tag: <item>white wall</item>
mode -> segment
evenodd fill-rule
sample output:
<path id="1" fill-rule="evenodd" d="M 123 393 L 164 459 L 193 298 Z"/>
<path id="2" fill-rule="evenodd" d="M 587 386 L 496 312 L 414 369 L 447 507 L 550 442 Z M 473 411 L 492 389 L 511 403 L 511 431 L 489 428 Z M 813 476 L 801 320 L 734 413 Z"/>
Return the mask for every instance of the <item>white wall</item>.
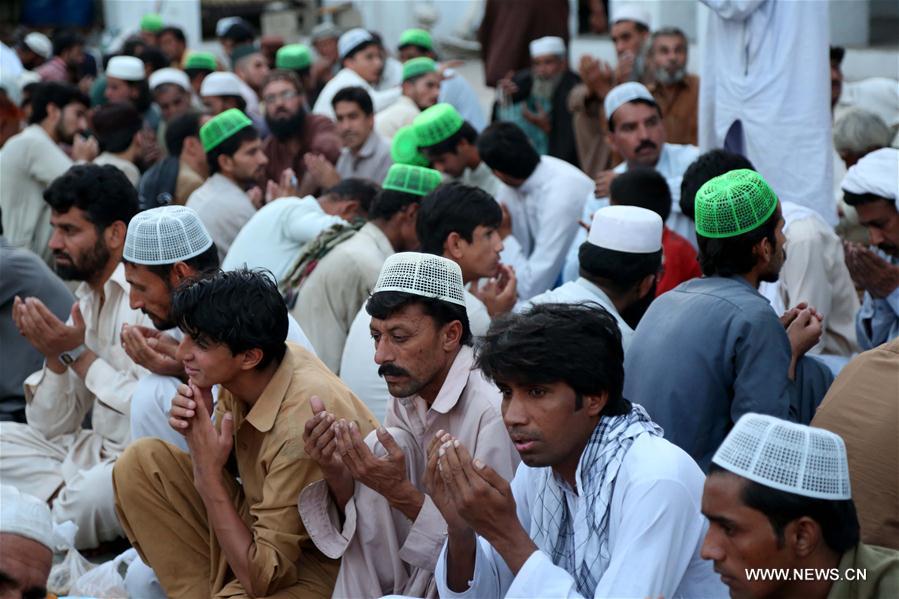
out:
<path id="1" fill-rule="evenodd" d="M 120 32 L 126 29 L 138 30 L 141 17 L 145 14 L 151 12 L 156 12 L 161 15 L 165 24 L 175 25 L 184 30 L 189 46 L 198 46 L 201 40 L 200 21 L 200 0 L 103 0 L 104 13 L 108 30 Z"/>

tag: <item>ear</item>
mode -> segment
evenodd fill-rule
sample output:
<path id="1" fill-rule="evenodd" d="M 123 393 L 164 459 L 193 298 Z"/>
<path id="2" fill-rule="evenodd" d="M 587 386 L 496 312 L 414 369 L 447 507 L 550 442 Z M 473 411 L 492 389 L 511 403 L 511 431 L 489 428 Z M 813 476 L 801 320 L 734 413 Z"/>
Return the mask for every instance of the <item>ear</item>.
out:
<path id="1" fill-rule="evenodd" d="M 116 221 L 106 227 L 103 234 L 106 247 L 112 249 L 118 249 L 124 246 L 124 242 L 127 231 L 127 225 L 122 221 Z"/>
<path id="2" fill-rule="evenodd" d="M 771 260 L 774 249 L 766 236 L 754 246 L 754 252 L 755 252 L 759 262 L 763 265 L 767 265 Z"/>
<path id="3" fill-rule="evenodd" d="M 176 287 L 185 280 L 193 276 L 192 268 L 182 261 L 179 261 L 174 264 L 170 270 L 169 277 L 169 281 L 172 288 Z"/>
<path id="4" fill-rule="evenodd" d="M 417 213 L 420 206 L 419 202 L 412 202 L 409 206 L 405 212 L 406 217 L 412 221 L 413 225 L 417 219 Z"/>
<path id="5" fill-rule="evenodd" d="M 340 207 L 337 215 L 347 221 L 351 221 L 358 215 L 361 213 L 361 203 L 357 200 L 344 200 L 340 202 Z"/>
<path id="6" fill-rule="evenodd" d="M 806 558 L 813 554 L 821 545 L 823 541 L 823 537 L 820 525 L 814 520 L 806 516 L 803 516 L 789 524 L 784 532 L 785 539 L 785 543 L 791 547 L 794 554 L 800 558 Z"/>
<path id="7" fill-rule="evenodd" d="M 457 348 L 461 343 L 463 332 L 463 326 L 461 322 L 456 320 L 444 325 L 443 330 L 442 329 L 443 340 L 442 344 L 444 351 L 451 351 Z"/>
<path id="8" fill-rule="evenodd" d="M 609 131 L 606 136 L 608 145 L 615 151 L 619 153 L 617 145 L 615 141 L 614 133 L 611 131 Z"/>
<path id="9" fill-rule="evenodd" d="M 264 355 L 261 348 L 252 348 L 243 352 L 242 353 L 242 359 L 240 365 L 241 370 L 248 371 L 254 369 L 261 361 Z"/>
<path id="10" fill-rule="evenodd" d="M 233 157 L 224 154 L 220 154 L 217 158 L 219 169 L 223 174 L 229 174 L 233 172 L 234 166 L 234 162 Z"/>
<path id="11" fill-rule="evenodd" d="M 600 395 L 587 395 L 583 396 L 583 401 L 582 408 L 586 410 L 586 415 L 589 417 L 598 417 L 607 404 L 608 402 L 609 396 L 607 391 L 603 391 Z"/>
<path id="12" fill-rule="evenodd" d="M 444 241 L 444 256 L 458 261 L 464 254 L 464 248 L 463 244 L 464 240 L 457 232 L 451 232 Z"/>
<path id="13" fill-rule="evenodd" d="M 653 284 L 656 282 L 658 274 L 654 273 L 649 275 L 648 275 L 639 283 L 638 290 L 638 299 L 644 298 L 652 289 Z"/>

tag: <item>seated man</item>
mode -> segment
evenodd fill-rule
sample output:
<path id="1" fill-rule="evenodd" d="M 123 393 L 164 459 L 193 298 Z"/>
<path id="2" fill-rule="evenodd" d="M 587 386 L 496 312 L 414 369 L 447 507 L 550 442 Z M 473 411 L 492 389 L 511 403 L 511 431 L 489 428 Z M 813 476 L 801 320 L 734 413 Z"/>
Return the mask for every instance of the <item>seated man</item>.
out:
<path id="1" fill-rule="evenodd" d="M 91 123 L 102 151 L 93 161 L 94 164 L 103 165 L 109 164 L 121 170 L 136 188 L 140 178 L 140 171 L 136 163 L 140 160 L 142 149 L 142 136 L 143 120 L 135 108 L 129 103 L 104 104 L 96 109 L 91 119 Z"/>
<path id="2" fill-rule="evenodd" d="M 761 281 L 776 281 L 785 259 L 783 225 L 779 201 L 764 179 L 757 172 L 742 168 L 711 179 L 696 193 L 696 230 L 704 278 L 687 281 L 655 300 L 642 319 L 625 357 L 625 395 L 645 407 L 664 430 L 666 438 L 685 450 L 705 469 L 733 422 L 746 412 L 755 411 L 808 423 L 833 378 L 828 369 L 804 354 L 820 340 L 822 316 L 812 307 L 801 303 L 778 318 L 765 298 L 756 291 Z"/>
<path id="3" fill-rule="evenodd" d="M 4 597 L 41 598 L 48 596 L 46 587 L 53 560 L 54 541 L 52 516 L 45 502 L 23 493 L 11 485 L 0 484 L 0 589 Z"/>
<path id="4" fill-rule="evenodd" d="M 189 382 L 180 386 L 171 408 L 170 425 L 185 436 L 189 454 L 157 438 L 135 440 L 114 470 L 116 509 L 126 534 L 143 559 L 156 573 L 167 597 L 232 596 L 330 597 L 338 565 L 324 556 L 311 544 L 295 508 L 298 491 L 321 477 L 319 467 L 303 451 L 301 430 L 312 414 L 310 405 L 322 406 L 367 433 L 377 424 L 368 411 L 309 351 L 285 342 L 288 326 L 286 306 L 273 281 L 264 274 L 240 269 L 179 287 L 172 300 L 172 317 L 184 334 L 176 356 L 183 363 Z M 213 424 L 211 386 L 221 385 Z M 254 306 L 252 317 L 248 317 L 247 306 Z"/>
<path id="5" fill-rule="evenodd" d="M 473 125 L 463 119 L 460 113 L 452 106 L 446 103 L 440 103 L 422 112 L 413 122 L 419 150 L 428 160 L 434 168 L 452 180 L 480 188 L 495 198 L 499 191 L 501 183 L 481 158 L 476 145 L 478 134 Z"/>
<path id="6" fill-rule="evenodd" d="M 142 210 L 170 204 L 184 205 L 192 193 L 203 184 L 207 177 L 209 170 L 204 150 L 199 135 L 201 115 L 191 112 L 174 117 L 167 125 L 164 139 L 168 155 L 150 168 L 141 176 L 139 187 L 139 202 Z"/>
<path id="7" fill-rule="evenodd" d="M 871 245 L 877 246 L 879 252 L 855 245 L 848 246 L 846 257 L 847 265 L 854 281 L 865 290 L 864 300 L 856 319 L 856 330 L 860 347 L 867 350 L 899 337 L 899 203 L 899 175 L 896 167 L 899 162 L 899 149 L 885 148 L 868 154 L 848 170 L 842 186 L 846 203 L 856 208 L 860 224 L 868 228 Z"/>
<path id="8" fill-rule="evenodd" d="M 477 139 L 477 148 L 481 157 L 504 184 L 496 196 L 511 220 L 511 226 L 503 229 L 512 232 L 503 239 L 505 245 L 503 260 L 515 269 L 518 280 L 518 292 L 520 299 L 526 300 L 555 286 L 561 272 L 566 253 L 576 234 L 585 199 L 594 187 L 593 181 L 571 164 L 550 156 L 540 156 L 531 145 L 524 133 L 514 124 L 501 122 L 492 124 Z"/>
<path id="9" fill-rule="evenodd" d="M 428 476 L 432 499 L 447 521 L 448 537 L 435 574 L 441 598 L 466 597 L 724 597 L 725 590 L 698 552 L 708 525 L 700 512 L 703 474 L 687 454 L 662 438 L 662 432 L 641 407 L 624 399 L 621 337 L 614 319 L 603 309 L 588 305 L 544 304 L 494 323 L 480 349 L 478 364 L 503 392 L 503 421 L 522 460 L 511 485 L 483 460 L 472 456 L 465 441 L 446 434 L 429 446 Z"/>
<path id="10" fill-rule="evenodd" d="M 457 263 L 462 271 L 463 284 L 471 285 L 475 294 L 465 290 L 465 304 L 473 336 L 478 338 L 486 334 L 492 317 L 509 311 L 516 301 L 516 283 L 513 269 L 500 263 L 501 237 L 497 230 L 502 220 L 502 213 L 496 201 L 480 189 L 455 183 L 440 186 L 423 200 L 418 211 L 416 229 L 422 252 L 442 256 Z M 351 324 L 341 360 L 340 376 L 355 394 L 383 421 L 388 396 L 387 384 L 379 374 L 371 339 L 370 326 L 371 316 L 363 305 Z M 478 283 L 482 279 L 490 279 L 480 289 Z"/>
<path id="11" fill-rule="evenodd" d="M 119 331 L 126 325 L 152 326 L 148 318 L 128 306 L 129 288 L 121 261 L 128 223 L 137 212 L 137 192 L 122 172 L 113 166 L 76 165 L 52 183 L 44 195 L 51 211 L 53 234 L 50 240 L 56 271 L 63 279 L 82 281 L 75 293 L 77 300 L 66 323 L 59 319 L 37 298 L 19 298 L 12 309 L 18 330 L 45 358 L 44 367 L 24 381 L 27 424 L 0 422 L 0 480 L 49 503 L 56 521 L 73 520 L 77 526 L 76 548 L 90 548 L 119 537 L 122 531 L 115 514 L 111 472 L 114 462 L 130 441 L 130 402 L 137 381 L 148 372 L 133 362 L 119 341 Z M 91 428 L 82 428 L 87 414 L 91 416 Z"/>
<path id="12" fill-rule="evenodd" d="M 702 496 L 702 511 L 710 523 L 702 548 L 702 558 L 714 562 L 714 569 L 729 588 L 731 596 L 758 599 L 785 597 L 874 599 L 899 595 L 899 555 L 896 551 L 859 542 L 859 527 L 847 463 L 846 449 L 841 438 L 832 432 L 780 420 L 768 415 L 749 413 L 739 419 L 714 456 Z"/>
<path id="13" fill-rule="evenodd" d="M 406 61 L 402 67 L 402 94 L 398 100 L 377 114 L 375 118 L 375 131 L 387 141 L 391 141 L 399 129 L 412 123 L 415 118 L 424 110 L 436 104 L 440 90 L 441 76 L 438 71 L 437 65 L 431 58 L 421 57 Z"/>
<path id="14" fill-rule="evenodd" d="M 662 220 L 656 213 L 642 208 L 627 206 L 611 206 L 600 209 L 594 216 L 589 236 L 579 249 L 580 277 L 557 288 L 531 298 L 526 306 L 548 303 L 598 304 L 614 317 L 619 327 L 623 349 L 626 353 L 634 333 L 633 329 L 653 300 L 662 262 Z"/>
<path id="15" fill-rule="evenodd" d="M 437 597 L 433 573 L 447 526 L 425 489 L 426 447 L 445 430 L 464 441 L 478 457 L 508 479 L 518 463 L 513 448 L 502 430 L 499 394 L 474 365 L 472 338 L 465 307 L 461 270 L 457 264 L 442 257 L 408 252 L 388 257 L 366 306 L 371 315 L 370 332 L 376 349 L 375 358 L 388 385 L 390 400 L 383 427 L 368 436 L 358 425 L 319 407 L 315 418 L 307 422 L 304 436 L 306 453 L 318 462 L 326 479 L 306 487 L 300 495 L 299 508 L 304 525 L 316 546 L 329 557 L 342 559 L 333 597 L 352 599 L 398 593 L 420 597 Z"/>

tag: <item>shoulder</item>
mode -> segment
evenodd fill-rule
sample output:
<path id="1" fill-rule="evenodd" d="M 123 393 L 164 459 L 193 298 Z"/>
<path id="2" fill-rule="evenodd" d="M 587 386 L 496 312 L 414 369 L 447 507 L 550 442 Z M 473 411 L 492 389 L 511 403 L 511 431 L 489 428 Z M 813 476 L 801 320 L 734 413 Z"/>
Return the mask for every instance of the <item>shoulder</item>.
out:
<path id="1" fill-rule="evenodd" d="M 683 486 L 696 501 L 700 501 L 705 476 L 694 460 L 683 450 L 661 436 L 643 434 L 633 442 L 622 462 L 618 480 L 629 485 L 637 485 L 659 483 L 671 483 L 675 486 Z"/>

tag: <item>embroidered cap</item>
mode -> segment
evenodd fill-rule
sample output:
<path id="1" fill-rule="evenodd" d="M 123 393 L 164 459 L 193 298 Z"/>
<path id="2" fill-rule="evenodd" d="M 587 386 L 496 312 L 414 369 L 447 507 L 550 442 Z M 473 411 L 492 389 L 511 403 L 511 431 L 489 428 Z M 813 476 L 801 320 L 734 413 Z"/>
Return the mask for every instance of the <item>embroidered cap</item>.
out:
<path id="1" fill-rule="evenodd" d="M 426 50 L 433 50 L 433 42 L 431 34 L 427 30 L 416 28 L 404 30 L 399 39 L 398 49 L 401 49 L 406 46 L 410 45 L 419 47 Z"/>
<path id="2" fill-rule="evenodd" d="M 564 56 L 566 52 L 564 40 L 562 38 L 554 36 L 546 36 L 534 40 L 529 43 L 529 51 L 532 58 L 545 55 L 553 55 Z"/>
<path id="3" fill-rule="evenodd" d="M 695 229 L 698 235 L 709 238 L 727 238 L 737 236 L 755 229 L 764 223 L 776 211 L 778 199 L 767 183 L 757 172 L 749 169 L 736 169 L 714 178 L 705 183 L 697 192 L 695 198 Z"/>
<path id="4" fill-rule="evenodd" d="M 437 72 L 437 64 L 433 59 L 426 57 L 418 57 L 406 61 L 403 65 L 403 74 L 402 78 L 404 82 L 412 78 L 420 76 L 425 74 Z"/>
<path id="5" fill-rule="evenodd" d="M 147 13 L 140 19 L 140 30 L 153 33 L 158 33 L 164 26 L 162 17 L 156 13 Z"/>
<path id="6" fill-rule="evenodd" d="M 39 32 L 31 32 L 25 36 L 23 41 L 26 46 L 35 53 L 47 60 L 52 54 L 52 43 L 47 36 Z"/>
<path id="7" fill-rule="evenodd" d="M 395 164 L 419 166 L 428 166 L 429 162 L 425 156 L 419 152 L 419 142 L 414 125 L 407 125 L 399 129 L 394 136 L 391 145 L 391 159 Z"/>
<path id="8" fill-rule="evenodd" d="M 201 254 L 212 246 L 213 240 L 194 209 L 178 205 L 168 205 L 147 210 L 139 213 L 132 218 L 128 226 L 123 254 L 124 259 L 134 264 L 155 265 L 172 264 L 192 258 Z"/>
<path id="9" fill-rule="evenodd" d="M 440 103 L 428 108 L 415 117 L 413 123 L 419 147 L 429 147 L 444 141 L 459 131 L 464 124 L 464 120 L 455 107 L 447 103 Z"/>
<path id="10" fill-rule="evenodd" d="M 199 134 L 205 152 L 208 152 L 236 133 L 247 127 L 252 127 L 252 122 L 248 116 L 240 110 L 236 108 L 231 108 L 217 115 L 201 127 Z"/>
<path id="11" fill-rule="evenodd" d="M 106 76 L 127 81 L 142 81 L 145 77 L 145 72 L 144 63 L 138 58 L 131 56 L 115 56 L 109 60 L 106 69 Z"/>
<path id="12" fill-rule="evenodd" d="M 167 67 L 153 72 L 149 78 L 149 87 L 151 91 L 164 84 L 174 84 L 186 91 L 191 91 L 190 79 L 183 70 Z"/>
<path id="13" fill-rule="evenodd" d="M 442 183 L 442 177 L 439 171 L 425 167 L 402 164 L 392 164 L 382 184 L 382 189 L 402 192 L 421 196 L 425 196 Z"/>
<path id="14" fill-rule="evenodd" d="M 276 53 L 275 63 L 276 68 L 282 69 L 299 70 L 305 69 L 310 67 L 312 60 L 311 53 L 308 47 L 302 44 L 291 44 L 280 47 Z"/>
<path id="15" fill-rule="evenodd" d="M 232 72 L 221 71 L 211 73 L 204 78 L 201 85 L 200 94 L 201 97 L 223 96 L 241 96 L 241 83 L 239 78 Z"/>
<path id="16" fill-rule="evenodd" d="M 54 546 L 53 537 L 53 519 L 47 503 L 31 495 L 22 493 L 13 485 L 1 484 L 0 489 L 0 533 L 18 535 L 35 541 L 53 550 Z"/>
<path id="17" fill-rule="evenodd" d="M 370 32 L 362 28 L 354 28 L 342 34 L 338 40 L 338 53 L 341 60 L 345 58 L 354 50 L 366 43 L 374 41 L 374 39 Z"/>
<path id="18" fill-rule="evenodd" d="M 647 88 L 642 84 L 638 82 L 627 82 L 616 86 L 608 93 L 604 101 L 604 109 L 606 118 L 610 120 L 615 111 L 623 105 L 636 100 L 644 100 L 656 105 L 656 101 Z"/>
<path id="19" fill-rule="evenodd" d="M 626 253 L 653 253 L 662 249 L 663 222 L 658 214 L 648 209 L 632 206 L 609 206 L 600 209 L 594 215 L 587 242 L 598 247 Z"/>
<path id="20" fill-rule="evenodd" d="M 402 292 L 465 306 L 465 293 L 460 265 L 455 262 L 440 256 L 415 252 L 400 252 L 387 258 L 382 268 L 372 294 L 388 291 Z"/>
<path id="21" fill-rule="evenodd" d="M 203 69 L 211 71 L 215 71 L 217 67 L 216 61 L 214 55 L 209 52 L 196 51 L 188 54 L 184 62 L 183 67 L 185 69 Z"/>

